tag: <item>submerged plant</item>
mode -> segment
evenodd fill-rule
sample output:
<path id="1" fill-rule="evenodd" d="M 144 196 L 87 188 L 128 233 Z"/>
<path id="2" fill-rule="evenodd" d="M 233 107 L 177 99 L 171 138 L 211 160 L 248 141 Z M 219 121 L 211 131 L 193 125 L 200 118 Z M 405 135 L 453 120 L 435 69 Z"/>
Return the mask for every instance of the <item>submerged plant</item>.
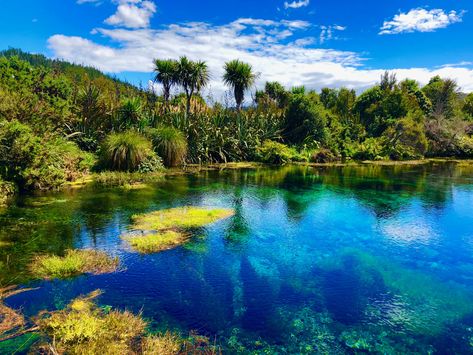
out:
<path id="1" fill-rule="evenodd" d="M 160 334 L 147 335 L 145 331 L 148 325 L 140 315 L 136 315 L 128 311 L 110 310 L 97 306 L 94 300 L 102 293 L 99 289 L 87 295 L 76 298 L 63 310 L 52 312 L 43 312 L 36 321 L 40 331 L 51 340 L 50 344 L 41 345 L 39 350 L 55 354 L 132 354 L 155 355 L 188 354 L 217 354 L 217 347 L 209 346 L 207 340 L 204 344 L 200 339 L 208 339 L 203 337 L 191 336 L 185 339 L 175 333 L 167 332 Z"/>
<path id="2" fill-rule="evenodd" d="M 113 272 L 117 270 L 119 263 L 118 258 L 112 258 L 102 251 L 92 250 L 68 250 L 63 257 L 54 255 L 42 255 L 36 256 L 30 266 L 30 270 L 33 275 L 38 278 L 48 279 L 55 278 L 65 278 L 85 273 L 97 274 L 101 274 Z"/>

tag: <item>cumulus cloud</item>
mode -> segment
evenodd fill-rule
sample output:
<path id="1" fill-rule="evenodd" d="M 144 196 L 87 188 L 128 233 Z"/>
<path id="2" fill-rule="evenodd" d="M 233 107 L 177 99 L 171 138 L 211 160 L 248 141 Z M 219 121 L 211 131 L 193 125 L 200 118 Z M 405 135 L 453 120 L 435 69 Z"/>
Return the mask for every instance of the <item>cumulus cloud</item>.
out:
<path id="1" fill-rule="evenodd" d="M 281 21 L 246 18 L 242 18 L 227 24 L 217 26 L 202 22 L 179 24 L 172 24 L 157 30 L 148 28 L 133 29 L 119 28 L 106 29 L 98 28 L 93 32 L 100 37 L 100 42 L 80 37 L 56 35 L 49 38 L 49 46 L 56 57 L 77 63 L 93 66 L 109 73 L 130 72 L 152 73 L 153 67 L 153 58 L 178 58 L 184 54 L 195 60 L 199 59 L 207 61 L 211 74 L 211 89 L 216 98 L 220 99 L 226 89 L 222 82 L 223 64 L 227 61 L 237 58 L 251 64 L 256 72 L 260 73 L 257 86 L 262 87 L 265 81 L 278 81 L 287 87 L 304 85 L 308 88 L 318 90 L 323 87 L 338 87 L 345 86 L 360 91 L 376 83 L 385 69 L 364 69 L 364 58 L 356 52 L 319 48 L 314 46 L 318 39 L 304 35 L 311 25 L 304 21 Z M 473 70 L 466 68 L 449 66 L 432 70 L 426 68 L 392 69 L 399 79 L 409 77 L 425 84 L 434 75 L 453 78 L 466 90 L 473 91 Z"/>
<path id="2" fill-rule="evenodd" d="M 310 2 L 310 0 L 302 0 L 298 1 L 296 0 L 292 2 L 285 2 L 284 5 L 285 9 L 286 9 L 290 8 L 295 9 L 308 6 Z"/>
<path id="3" fill-rule="evenodd" d="M 443 9 L 435 9 L 429 10 L 422 8 L 415 8 L 406 13 L 400 13 L 395 15 L 393 19 L 389 21 L 385 21 L 378 34 L 394 34 L 416 32 L 432 32 L 438 29 L 443 28 L 455 23 L 461 22 L 464 12 L 457 13 L 456 11 L 445 12 Z"/>
<path id="4" fill-rule="evenodd" d="M 105 23 L 114 26 L 121 26 L 129 28 L 145 28 L 149 27 L 151 17 L 153 16 L 156 11 L 156 6 L 154 2 L 146 0 L 117 0 L 115 1 L 118 5 L 116 12 L 111 16 L 105 20 Z"/>

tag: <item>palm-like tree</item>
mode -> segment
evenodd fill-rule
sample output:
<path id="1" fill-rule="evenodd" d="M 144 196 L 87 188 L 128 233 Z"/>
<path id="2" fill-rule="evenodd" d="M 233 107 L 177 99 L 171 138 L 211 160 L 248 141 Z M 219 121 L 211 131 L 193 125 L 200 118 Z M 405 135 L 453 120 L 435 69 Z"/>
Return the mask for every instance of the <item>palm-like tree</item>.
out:
<path id="1" fill-rule="evenodd" d="M 240 111 L 242 104 L 244 100 L 244 95 L 245 91 L 249 89 L 254 83 L 257 76 L 253 73 L 252 66 L 237 59 L 227 62 L 224 67 L 225 71 L 223 78 L 224 83 L 229 86 L 233 89 L 236 103 L 237 110 Z"/>
<path id="2" fill-rule="evenodd" d="M 177 64 L 177 81 L 183 88 L 185 92 L 186 96 L 186 114 L 189 115 L 190 111 L 191 99 L 194 94 L 197 93 L 208 84 L 210 77 L 207 65 L 204 61 L 199 61 L 195 62 L 190 60 L 186 56 L 181 57 Z"/>
<path id="3" fill-rule="evenodd" d="M 154 71 L 156 73 L 155 78 L 155 82 L 161 83 L 163 86 L 163 94 L 164 100 L 166 104 L 169 102 L 170 94 L 172 86 L 177 83 L 178 79 L 177 74 L 177 61 L 170 59 L 156 59 L 154 62 L 155 66 Z"/>

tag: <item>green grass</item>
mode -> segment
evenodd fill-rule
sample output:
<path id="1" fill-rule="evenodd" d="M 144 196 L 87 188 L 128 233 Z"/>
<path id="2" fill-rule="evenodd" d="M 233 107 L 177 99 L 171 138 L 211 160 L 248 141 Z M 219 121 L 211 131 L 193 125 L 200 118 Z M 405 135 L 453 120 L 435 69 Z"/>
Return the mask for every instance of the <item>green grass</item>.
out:
<path id="1" fill-rule="evenodd" d="M 126 240 L 135 251 L 145 254 L 158 252 L 166 250 L 182 245 L 191 239 L 191 235 L 190 230 L 202 227 L 233 215 L 234 211 L 230 209 L 209 209 L 198 207 L 181 207 L 171 209 L 156 211 L 145 214 L 132 216 L 133 222 L 132 229 L 144 231 L 153 231 L 154 233 L 141 236 L 122 236 L 122 239 Z"/>
<path id="2" fill-rule="evenodd" d="M 35 277 L 45 279 L 62 278 L 66 278 L 85 273 L 98 274 L 109 273 L 115 271 L 118 267 L 119 263 L 118 258 L 112 258 L 102 251 L 90 250 L 68 250 L 64 256 L 48 255 L 42 255 L 36 256 L 30 266 L 30 270 Z"/>
<path id="3" fill-rule="evenodd" d="M 123 236 L 122 238 L 127 241 L 134 250 L 138 252 L 143 254 L 159 252 L 161 251 L 170 249 L 183 244 L 189 239 L 189 236 L 190 235 L 170 230 L 164 232 L 155 234 L 133 237 Z"/>
<path id="4" fill-rule="evenodd" d="M 133 228 L 139 230 L 143 230 L 147 231 L 152 230 L 157 231 L 161 231 L 169 229 L 186 230 L 202 227 L 233 215 L 234 211 L 230 209 L 209 209 L 198 207 L 182 207 L 178 208 L 156 211 L 145 214 L 133 216 Z"/>

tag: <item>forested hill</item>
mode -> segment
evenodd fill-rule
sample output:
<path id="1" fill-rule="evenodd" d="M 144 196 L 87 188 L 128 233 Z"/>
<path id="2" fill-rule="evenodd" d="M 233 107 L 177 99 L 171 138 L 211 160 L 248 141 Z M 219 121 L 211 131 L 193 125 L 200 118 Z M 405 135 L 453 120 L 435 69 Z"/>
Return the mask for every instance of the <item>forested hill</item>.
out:
<path id="1" fill-rule="evenodd" d="M 99 79 L 113 82 L 121 91 L 125 91 L 138 93 L 138 88 L 133 85 L 106 74 L 95 68 L 71 63 L 66 61 L 55 59 L 51 59 L 41 54 L 34 54 L 22 51 L 21 49 L 12 48 L 0 51 L 0 57 L 4 57 L 9 58 L 16 57 L 31 64 L 34 67 L 42 67 L 52 71 L 57 74 L 63 74 L 76 84 L 85 84 L 91 81 Z"/>

